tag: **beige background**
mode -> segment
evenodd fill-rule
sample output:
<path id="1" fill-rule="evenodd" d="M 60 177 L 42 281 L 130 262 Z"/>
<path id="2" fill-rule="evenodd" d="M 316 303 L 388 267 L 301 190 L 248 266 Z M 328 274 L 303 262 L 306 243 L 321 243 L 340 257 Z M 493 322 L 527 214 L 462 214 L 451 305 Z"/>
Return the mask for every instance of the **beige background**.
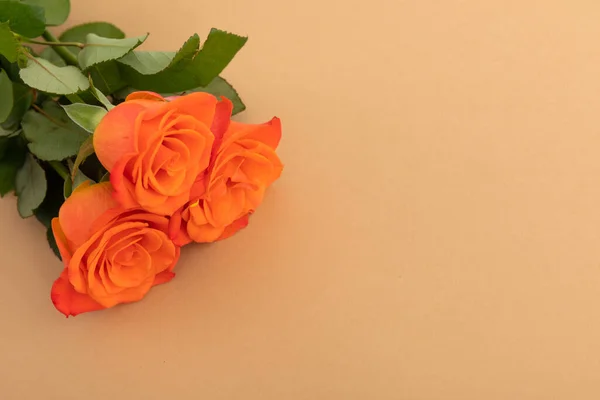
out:
<path id="1" fill-rule="evenodd" d="M 11 198 L 0 202 L 2 266 L 0 285 L 0 398 L 5 399 L 144 399 L 415 399 L 599 399 L 600 388 L 600 5 L 597 1 L 515 0 L 226 1 L 168 0 L 75 0 L 70 25 L 94 19 L 112 21 L 133 35 L 152 31 L 146 49 L 176 49 L 194 31 L 204 37 L 212 25 L 250 36 L 250 41 L 224 75 L 239 89 L 249 108 L 242 119 L 259 123 L 277 114 L 284 122 L 284 138 L 280 151 L 287 168 L 246 231 L 224 243 L 185 249 L 174 282 L 158 288 L 138 304 L 64 320 L 49 301 L 50 285 L 62 267 L 46 247 L 43 228 L 34 220 L 20 221 Z"/>

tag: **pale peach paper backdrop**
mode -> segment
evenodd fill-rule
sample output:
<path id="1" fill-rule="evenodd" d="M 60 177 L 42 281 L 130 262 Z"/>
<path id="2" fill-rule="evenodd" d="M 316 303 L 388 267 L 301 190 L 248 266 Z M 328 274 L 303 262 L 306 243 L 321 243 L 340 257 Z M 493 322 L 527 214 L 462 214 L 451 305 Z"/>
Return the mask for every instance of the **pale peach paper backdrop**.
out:
<path id="1" fill-rule="evenodd" d="M 67 319 L 54 310 L 49 298 L 50 286 L 62 267 L 47 248 L 43 229 L 34 219 L 20 220 L 12 198 L 0 201 L 2 268 L 0 283 L 0 397 L 4 400 L 163 400 L 239 400 L 402 399 L 414 400 L 599 399 L 600 393 L 600 9 L 599 1 L 519 0 L 408 0 L 332 1 L 75 0 L 69 25 L 92 20 L 111 20 L 132 35 L 152 32 L 145 49 L 175 50 L 194 31 L 205 37 L 212 25 L 251 37 L 224 75 L 237 87 L 250 109 L 240 118 L 258 123 L 276 115 L 283 120 L 284 138 L 279 152 L 287 167 L 246 230 L 225 243 L 185 248 L 175 281 L 156 289 L 141 303 Z"/>

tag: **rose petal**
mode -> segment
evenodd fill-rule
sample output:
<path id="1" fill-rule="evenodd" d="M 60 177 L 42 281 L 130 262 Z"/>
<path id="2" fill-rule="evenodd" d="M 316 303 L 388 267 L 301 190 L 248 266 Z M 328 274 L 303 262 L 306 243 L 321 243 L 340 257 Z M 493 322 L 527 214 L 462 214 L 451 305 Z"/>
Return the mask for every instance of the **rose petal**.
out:
<path id="1" fill-rule="evenodd" d="M 221 140 L 228 129 L 231 121 L 231 116 L 233 108 L 233 103 L 228 99 L 224 97 L 221 97 L 221 101 L 218 102 L 215 108 L 215 112 L 211 127 L 210 128 L 214 135 L 216 140 Z"/>
<path id="2" fill-rule="evenodd" d="M 187 233 L 186 222 L 182 218 L 182 213 L 181 209 L 174 213 L 171 217 L 169 221 L 169 237 L 175 245 L 182 247 L 192 242 L 192 240 Z"/>
<path id="3" fill-rule="evenodd" d="M 87 295 L 76 292 L 68 279 L 67 269 L 65 268 L 62 272 L 57 280 L 53 284 L 51 292 L 51 299 L 56 309 L 65 315 L 66 317 L 73 316 L 86 312 L 100 310 L 104 308 Z"/>
<path id="4" fill-rule="evenodd" d="M 118 304 L 134 302 L 140 301 L 147 293 L 149 291 L 153 284 L 155 276 L 151 275 L 143 282 L 139 286 L 125 289 L 118 293 L 111 295 L 105 297 L 101 296 L 96 297 L 96 300 L 101 304 L 107 308 L 113 307 Z"/>
<path id="5" fill-rule="evenodd" d="M 270 121 L 263 124 L 246 124 L 232 121 L 224 137 L 222 148 L 230 145 L 234 141 L 242 139 L 251 139 L 265 144 L 274 150 L 278 147 L 281 137 L 281 123 L 279 118 L 275 117 Z"/>
<path id="6" fill-rule="evenodd" d="M 213 119 L 215 112 L 215 107 L 217 103 L 217 99 L 213 95 L 203 92 L 197 92 L 179 97 L 169 102 L 167 108 L 177 110 L 178 113 L 190 115 L 194 117 L 199 121 L 203 123 L 209 128 L 212 124 Z"/>
<path id="7" fill-rule="evenodd" d="M 124 175 L 124 171 L 127 165 L 131 160 L 132 154 L 129 154 L 120 159 L 114 166 L 113 170 L 110 176 L 110 182 L 112 185 L 114 190 L 113 195 L 114 199 L 124 208 L 130 208 L 138 206 L 138 203 L 132 195 L 133 189 L 133 185 Z"/>
<path id="8" fill-rule="evenodd" d="M 84 243 L 92 235 L 91 228 L 95 220 L 104 213 L 112 208 L 117 207 L 118 203 L 112 198 L 112 185 L 108 182 L 91 185 L 83 185 L 77 188 L 72 194 L 64 203 L 60 209 L 58 218 L 61 229 L 67 239 L 74 244 L 75 249 Z"/>
<path id="9" fill-rule="evenodd" d="M 233 190 L 229 189 L 223 196 L 204 202 L 204 214 L 207 220 L 210 225 L 224 227 L 232 223 L 244 212 L 245 200 L 245 193 L 241 190 Z"/>
<path id="10" fill-rule="evenodd" d="M 232 236 L 240 230 L 248 226 L 249 220 L 249 214 L 247 214 L 237 220 L 227 227 L 225 229 L 221 235 L 217 240 L 223 240 L 228 238 Z"/>
<path id="11" fill-rule="evenodd" d="M 154 286 L 169 282 L 171 280 L 175 277 L 175 273 L 172 272 L 168 270 L 166 270 L 156 275 L 154 280 L 153 285 Z"/>
<path id="12" fill-rule="evenodd" d="M 204 209 L 200 206 L 194 206 L 189 208 L 190 215 L 190 219 L 187 224 L 187 233 L 192 240 L 199 243 L 203 243 L 212 242 L 218 239 L 223 234 L 225 227 L 215 227 L 208 222 Z"/>
<path id="13" fill-rule="evenodd" d="M 116 256 L 116 263 L 111 266 L 107 271 L 110 280 L 113 284 L 122 288 L 132 288 L 137 287 L 143 283 L 150 275 L 155 275 L 152 269 L 152 258 L 149 252 L 138 243 L 127 245 L 118 252 Z M 126 262 L 125 258 L 130 255 L 133 257 Z M 123 264 L 118 262 L 123 260 Z"/>
<path id="14" fill-rule="evenodd" d="M 106 169 L 111 172 L 116 162 L 128 153 L 137 152 L 136 142 L 137 140 L 136 133 L 139 115 L 147 108 L 142 102 L 131 101 L 119 104 L 108 112 L 103 118 L 95 130 L 93 137 L 93 143 L 95 152 L 99 160 Z"/>

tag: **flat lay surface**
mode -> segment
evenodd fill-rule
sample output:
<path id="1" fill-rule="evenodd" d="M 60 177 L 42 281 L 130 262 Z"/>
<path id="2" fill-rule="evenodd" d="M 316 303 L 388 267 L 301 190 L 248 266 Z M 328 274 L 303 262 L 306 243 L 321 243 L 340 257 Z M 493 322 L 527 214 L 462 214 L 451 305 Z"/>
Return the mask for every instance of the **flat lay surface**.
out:
<path id="1" fill-rule="evenodd" d="M 226 242 L 185 247 L 171 283 L 154 288 L 142 302 L 66 319 L 49 302 L 51 284 L 63 268 L 47 246 L 44 229 L 34 218 L 20 220 L 13 197 L 0 200 L 2 275 L 0 282 L 0 399 L 99 399 L 358 399 L 597 399 L 600 395 L 600 135 L 600 6 L 597 2 L 434 0 L 344 2 L 335 0 L 279 1 L 106 0 L 101 2 L 75 0 L 67 27 L 95 19 L 113 22 L 132 36 L 152 33 L 141 49 L 174 50 L 196 31 L 204 38 L 212 26 L 249 36 L 248 43 L 222 75 L 235 86 L 249 109 L 235 118 L 245 122 L 265 122 L 275 115 L 282 120 L 283 138 L 278 153 L 285 166 L 282 176 L 271 188 L 247 228 Z"/>

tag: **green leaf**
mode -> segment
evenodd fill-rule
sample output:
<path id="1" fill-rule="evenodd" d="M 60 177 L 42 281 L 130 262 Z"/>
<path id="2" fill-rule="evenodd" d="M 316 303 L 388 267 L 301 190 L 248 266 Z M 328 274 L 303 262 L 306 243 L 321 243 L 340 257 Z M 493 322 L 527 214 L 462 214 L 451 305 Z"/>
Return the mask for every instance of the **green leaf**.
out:
<path id="1" fill-rule="evenodd" d="M 8 22 L 10 29 L 14 32 L 29 38 L 34 38 L 40 36 L 44 32 L 46 24 L 45 25 L 44 9 L 38 6 L 28 4 L 16 1 L 8 1 L 0 1 L 0 22 Z"/>
<path id="2" fill-rule="evenodd" d="M 117 39 L 121 39 L 125 38 L 125 33 L 114 25 L 106 22 L 92 22 L 75 26 L 67 30 L 60 35 L 59 40 L 63 42 L 75 42 L 86 43 L 87 35 L 91 33 L 95 34 L 101 37 Z M 76 47 L 69 47 L 69 50 L 75 54 L 79 54 L 80 49 Z"/>
<path id="3" fill-rule="evenodd" d="M 101 37 L 93 33 L 87 34 L 86 47 L 79 53 L 78 57 L 79 63 L 84 71 L 94 65 L 107 61 L 114 60 L 122 57 L 143 43 L 148 36 L 148 34 L 134 38 L 118 39 L 107 38 Z"/>
<path id="4" fill-rule="evenodd" d="M 101 177 L 100 182 L 110 182 L 110 172 L 107 172 Z"/>
<path id="5" fill-rule="evenodd" d="M 199 44 L 199 39 L 197 35 L 190 37 L 178 52 L 174 56 L 170 53 L 137 52 L 131 53 L 119 60 L 119 62 L 123 77 L 129 85 L 139 90 L 148 90 L 158 92 L 180 92 L 207 85 L 223 70 L 246 42 L 247 38 L 222 31 L 213 28 L 201 50 L 197 51 Z"/>
<path id="6" fill-rule="evenodd" d="M 70 0 L 24 0 L 23 2 L 30 5 L 39 6 L 43 8 L 45 13 L 45 19 L 46 25 L 55 26 L 63 24 L 67 19 L 69 15 L 70 11 Z"/>
<path id="7" fill-rule="evenodd" d="M 59 56 L 53 48 L 49 47 L 48 47 L 41 52 L 43 53 L 40 53 L 40 57 L 46 60 L 59 67 L 66 67 L 67 65 L 63 58 Z"/>
<path id="8" fill-rule="evenodd" d="M 0 70 L 0 123 L 5 122 L 10 115 L 13 107 L 14 102 L 13 95 L 12 83 L 4 70 Z"/>
<path id="9" fill-rule="evenodd" d="M 32 104 L 33 98 L 32 90 L 28 87 L 18 83 L 14 82 L 12 83 L 13 97 L 13 105 L 11 113 L 4 123 L 2 123 L 2 128 L 7 131 L 13 132 L 19 128 L 23 116 Z"/>
<path id="10" fill-rule="evenodd" d="M 16 174 L 16 193 L 18 197 L 17 206 L 19 213 L 22 218 L 26 218 L 34 215 L 34 210 L 38 208 L 45 198 L 47 187 L 45 172 L 30 153 L 27 156 L 23 165 Z"/>
<path id="11" fill-rule="evenodd" d="M 137 91 L 138 90 L 130 86 L 127 86 L 123 88 L 114 93 L 113 92 L 113 97 L 119 100 L 124 100 L 128 95 Z"/>
<path id="12" fill-rule="evenodd" d="M 223 96 L 227 98 L 232 101 L 233 105 L 232 116 L 240 113 L 246 109 L 246 107 L 238 93 L 224 78 L 220 77 L 216 77 L 210 84 L 203 88 L 198 88 L 197 91 L 205 92 L 210 93 L 218 97 Z"/>
<path id="13" fill-rule="evenodd" d="M 107 110 L 111 110 L 114 106 L 109 100 L 101 91 L 94 87 L 93 81 L 90 78 L 90 90 L 92 94 Z"/>
<path id="14" fill-rule="evenodd" d="M 75 175 L 78 171 L 80 166 L 85 160 L 88 157 L 94 153 L 93 140 L 93 136 L 90 136 L 81 146 L 78 153 L 74 163 L 71 169 L 72 171 L 72 178 L 74 179 Z"/>
<path id="15" fill-rule="evenodd" d="M 78 186 L 87 181 L 95 182 L 88 177 L 79 170 L 74 173 L 74 178 L 65 180 L 64 184 L 63 189 L 64 198 L 66 199 L 71 196 L 72 193 Z"/>
<path id="16" fill-rule="evenodd" d="M 116 61 L 109 61 L 95 65 L 88 70 L 89 73 L 97 88 L 104 93 L 111 94 L 118 90 L 122 89 L 126 84 L 122 78 Z"/>
<path id="17" fill-rule="evenodd" d="M 234 88 L 222 77 L 216 77 L 210 84 L 205 87 L 201 87 L 181 93 L 175 93 L 163 94 L 165 97 L 173 95 L 190 93 L 195 92 L 206 92 L 212 94 L 218 98 L 223 96 L 229 99 L 233 104 L 233 108 L 232 115 L 238 114 L 246 109 L 245 105 Z"/>
<path id="18" fill-rule="evenodd" d="M 47 239 L 49 246 L 53 252 L 58 258 L 58 259 L 62 261 L 62 258 L 59 250 L 51 227 L 48 227 L 46 233 Z"/>
<path id="19" fill-rule="evenodd" d="M 196 54 L 199 48 L 200 40 L 196 33 L 189 38 L 177 52 L 159 52 L 135 51 L 128 54 L 119 60 L 119 62 L 129 66 L 142 75 L 153 75 L 168 69 L 179 69 L 180 64 L 185 61 L 191 61 Z"/>
<path id="20" fill-rule="evenodd" d="M 79 69 L 73 66 L 61 67 L 57 67 L 47 60 L 40 58 L 31 58 L 26 68 L 20 71 L 20 75 L 24 82 L 31 87 L 49 93 L 63 95 L 78 93 L 88 89 L 89 85 L 88 79 L 83 75 Z"/>
<path id="21" fill-rule="evenodd" d="M 35 216 L 46 228 L 50 228 L 52 219 L 58 216 L 61 205 L 64 203 L 63 187 L 64 181 L 51 167 L 46 170 L 47 188 L 46 195 L 43 202 L 35 211 Z"/>
<path id="22" fill-rule="evenodd" d="M 0 54 L 0 67 L 6 71 L 11 81 L 16 82 L 22 83 L 22 79 L 21 81 L 19 74 L 19 70 L 20 70 L 16 62 L 9 62 L 5 57 Z"/>
<path id="23" fill-rule="evenodd" d="M 92 33 L 105 38 L 122 39 L 126 36 L 120 29 L 110 23 L 102 22 L 94 22 L 76 26 L 66 31 L 60 36 L 59 40 L 65 42 L 75 42 L 86 43 L 88 34 Z M 97 89 L 106 94 L 111 94 L 120 89 L 126 86 L 126 84 L 121 77 L 116 61 L 112 60 L 97 64 L 89 68 L 88 72 L 95 83 Z M 72 52 L 76 55 L 80 53 L 80 49 L 76 47 L 68 47 L 68 50 Z"/>
<path id="24" fill-rule="evenodd" d="M 21 138 L 17 136 L 9 138 L 5 137 L 1 138 L 3 142 L 4 152 L 3 156 L 0 159 L 0 196 L 4 196 L 14 190 L 16 175 L 19 170 L 25 161 L 26 149 Z"/>
<path id="25" fill-rule="evenodd" d="M 51 222 L 53 218 L 58 217 L 59 211 L 61 206 L 64 202 L 63 189 L 63 179 L 52 169 L 46 170 L 47 188 L 46 195 L 43 202 L 35 211 L 35 216 L 46 228 L 47 239 L 50 247 L 58 258 L 61 259 L 51 227 Z"/>
<path id="26" fill-rule="evenodd" d="M 17 61 L 18 43 L 10 28 L 9 24 L 3 21 L 0 25 L 0 53 L 11 63 Z"/>
<path id="27" fill-rule="evenodd" d="M 160 72 L 168 68 L 177 53 L 173 52 L 162 52 L 140 51 L 133 51 L 117 61 L 129 66 L 142 75 L 152 75 Z M 198 46 L 196 46 L 197 51 Z"/>
<path id="28" fill-rule="evenodd" d="M 174 91 L 190 89 L 197 86 L 192 66 L 193 58 L 198 52 L 200 40 L 197 34 L 193 34 L 176 53 L 162 52 L 133 52 L 127 55 L 118 61 L 120 65 L 123 78 L 127 81 L 129 85 L 135 87 L 139 90 L 166 91 Z"/>
<path id="29" fill-rule="evenodd" d="M 43 107 L 46 116 L 32 110 L 28 111 L 25 115 L 22 122 L 23 131 L 26 139 L 30 142 L 28 145 L 30 151 L 40 159 L 45 160 L 62 160 L 77 154 L 81 146 L 90 135 L 84 130 L 71 121 L 64 111 L 57 105 L 52 102 L 46 102 Z"/>
<path id="30" fill-rule="evenodd" d="M 247 41 L 247 37 L 244 37 L 213 28 L 208 37 L 201 50 L 194 59 L 193 67 L 198 81 L 198 86 L 206 86 L 216 77 L 221 73 Z"/>
<path id="31" fill-rule="evenodd" d="M 93 133 L 96 127 L 107 113 L 107 112 L 104 108 L 83 103 L 77 103 L 63 106 L 63 108 L 71 120 L 88 132 Z"/>

